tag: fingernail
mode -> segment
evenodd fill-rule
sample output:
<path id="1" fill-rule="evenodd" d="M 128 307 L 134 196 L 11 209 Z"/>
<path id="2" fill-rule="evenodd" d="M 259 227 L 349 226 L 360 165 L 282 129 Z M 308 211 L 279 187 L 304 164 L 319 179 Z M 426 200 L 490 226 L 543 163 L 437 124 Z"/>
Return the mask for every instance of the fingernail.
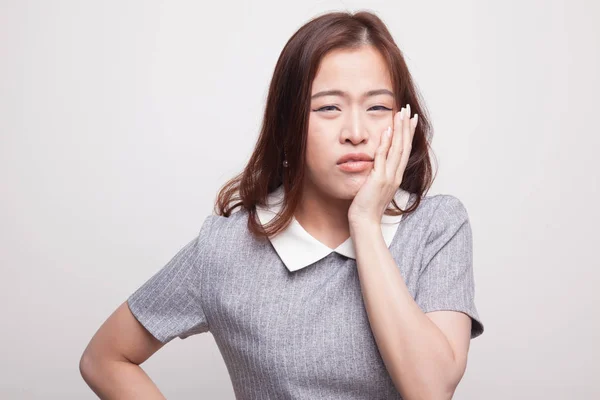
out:
<path id="1" fill-rule="evenodd" d="M 385 130 L 387 131 L 385 132 L 387 137 L 389 137 L 391 134 L 391 126 L 387 126 L 389 127 Z"/>
<path id="2" fill-rule="evenodd" d="M 402 107 L 400 113 L 400 118 L 403 119 L 404 117 L 404 113 L 405 109 L 406 108 Z"/>

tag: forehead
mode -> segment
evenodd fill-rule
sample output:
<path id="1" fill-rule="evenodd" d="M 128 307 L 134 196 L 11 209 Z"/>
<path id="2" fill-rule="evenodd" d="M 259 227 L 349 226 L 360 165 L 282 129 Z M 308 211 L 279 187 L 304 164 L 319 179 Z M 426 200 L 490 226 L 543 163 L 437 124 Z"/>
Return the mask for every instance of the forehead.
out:
<path id="1" fill-rule="evenodd" d="M 321 90 L 338 89 L 347 90 L 351 92 L 357 92 L 372 89 L 376 86 L 379 88 L 392 88 L 391 78 L 387 64 L 380 52 L 374 46 L 364 46 L 354 49 L 338 49 L 331 51 L 325 55 L 321 61 L 316 75 L 312 85 L 312 94 Z"/>

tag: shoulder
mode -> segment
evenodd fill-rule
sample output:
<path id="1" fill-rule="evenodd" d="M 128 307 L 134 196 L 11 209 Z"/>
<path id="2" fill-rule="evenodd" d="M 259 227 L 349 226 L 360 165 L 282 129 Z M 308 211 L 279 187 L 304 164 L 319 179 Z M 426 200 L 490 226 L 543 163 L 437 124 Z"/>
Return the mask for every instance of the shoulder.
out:
<path id="1" fill-rule="evenodd" d="M 233 213 L 228 217 L 220 215 L 212 214 L 205 216 L 200 229 L 199 236 L 212 245 L 226 241 L 230 239 L 239 239 L 247 234 L 247 228 L 248 212 L 244 210 L 240 210 Z"/>
<path id="2" fill-rule="evenodd" d="M 419 205 L 413 212 L 406 216 L 406 228 L 411 232 L 420 232 L 420 237 L 424 238 L 427 244 L 437 239 L 444 240 L 448 240 L 454 236 L 459 230 L 470 236 L 471 232 L 469 217 L 466 206 L 458 197 L 450 194 L 436 194 L 422 197 Z M 416 195 L 412 194 L 410 199 L 411 205 L 416 201 Z"/>
<path id="3" fill-rule="evenodd" d="M 424 204 L 428 211 L 429 215 L 427 242 L 432 243 L 438 242 L 445 243 L 454 238 L 456 241 L 463 241 L 466 245 L 470 243 L 471 237 L 471 230 L 468 213 L 464 204 L 458 197 L 448 194 L 438 194 L 427 198 L 424 202 Z M 460 232 L 460 236 L 456 234 Z"/>
<path id="4" fill-rule="evenodd" d="M 258 241 L 249 230 L 248 223 L 249 212 L 245 210 L 238 210 L 227 217 L 220 215 L 213 214 L 206 216 L 200 233 L 204 242 L 203 246 L 206 263 L 213 266 L 208 268 L 215 268 L 219 269 L 221 274 L 226 273 L 223 271 L 236 271 L 240 265 L 246 265 L 258 259 L 262 259 L 265 255 L 265 251 L 269 252 L 271 245 L 269 241 Z"/>
<path id="5" fill-rule="evenodd" d="M 420 204 L 414 212 L 415 217 L 424 221 L 431 225 L 446 225 L 453 222 L 468 220 L 468 214 L 467 209 L 462 201 L 456 196 L 449 194 L 438 194 L 434 195 L 427 195 L 422 198 Z M 411 205 L 416 199 L 416 195 L 412 194 L 410 199 Z"/>
<path id="6" fill-rule="evenodd" d="M 468 212 L 463 202 L 455 196 L 450 194 L 439 194 L 432 197 L 432 205 L 430 206 L 433 210 L 433 214 L 434 222 L 445 224 L 464 220 L 468 219 Z"/>

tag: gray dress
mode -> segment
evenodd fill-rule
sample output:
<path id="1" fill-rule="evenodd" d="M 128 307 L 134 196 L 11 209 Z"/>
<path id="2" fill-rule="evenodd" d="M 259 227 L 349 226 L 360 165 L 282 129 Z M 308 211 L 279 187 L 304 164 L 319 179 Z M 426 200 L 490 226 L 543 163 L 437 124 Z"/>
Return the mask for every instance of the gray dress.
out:
<path id="1" fill-rule="evenodd" d="M 286 231 L 271 240 L 260 241 L 251 236 L 247 228 L 248 213 L 242 209 L 228 217 L 209 215 L 203 222 L 198 235 L 180 250 L 169 262 L 136 290 L 127 300 L 132 313 L 151 334 L 165 344 L 176 337 L 183 339 L 195 334 L 211 332 L 226 364 L 237 399 L 401 399 L 385 367 L 372 334 L 363 302 L 351 237 L 337 249 L 330 249 L 309 235 L 295 220 Z M 425 196 L 415 213 L 399 218 L 382 221 L 382 233 L 411 294 L 423 312 L 450 310 L 466 313 L 472 320 L 471 339 L 481 335 L 484 330 L 474 302 L 474 279 L 472 261 L 472 234 L 467 211 L 458 199 L 450 195 Z M 399 190 L 397 200 L 401 206 L 414 201 L 415 196 Z M 277 211 L 274 204 L 260 211 L 261 222 L 269 220 L 268 211 Z M 271 195 L 270 202 L 282 194 L 280 189 Z"/>

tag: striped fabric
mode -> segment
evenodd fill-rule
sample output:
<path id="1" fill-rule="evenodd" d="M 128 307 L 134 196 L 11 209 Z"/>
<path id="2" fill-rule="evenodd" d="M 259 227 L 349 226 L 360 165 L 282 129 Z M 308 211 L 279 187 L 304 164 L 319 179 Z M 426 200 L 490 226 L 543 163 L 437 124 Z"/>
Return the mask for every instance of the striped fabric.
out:
<path id="1" fill-rule="evenodd" d="M 298 233 L 299 223 L 282 234 L 278 241 L 259 240 L 251 236 L 247 228 L 248 212 L 241 210 L 228 217 L 209 215 L 203 222 L 198 235 L 187 244 L 163 267 L 137 289 L 128 299 L 129 308 L 142 325 L 161 342 L 166 343 L 176 337 L 183 339 L 195 334 L 211 332 L 227 366 L 237 399 L 401 399 L 384 365 L 372 334 L 362 298 L 354 253 L 348 250 L 348 242 L 335 249 L 329 249 L 307 237 L 307 231 Z M 450 195 L 426 196 L 414 213 L 382 224 L 382 232 L 411 294 L 423 311 L 452 310 L 466 313 L 472 320 L 471 338 L 479 337 L 484 330 L 474 302 L 474 279 L 472 261 L 472 233 L 466 209 L 458 199 Z M 396 198 L 412 204 L 416 197 L 399 191 Z M 300 243 L 304 252 L 319 252 L 296 257 L 294 243 Z M 281 192 L 273 192 L 271 199 L 275 200 Z M 264 212 L 260 219 L 269 218 Z"/>

